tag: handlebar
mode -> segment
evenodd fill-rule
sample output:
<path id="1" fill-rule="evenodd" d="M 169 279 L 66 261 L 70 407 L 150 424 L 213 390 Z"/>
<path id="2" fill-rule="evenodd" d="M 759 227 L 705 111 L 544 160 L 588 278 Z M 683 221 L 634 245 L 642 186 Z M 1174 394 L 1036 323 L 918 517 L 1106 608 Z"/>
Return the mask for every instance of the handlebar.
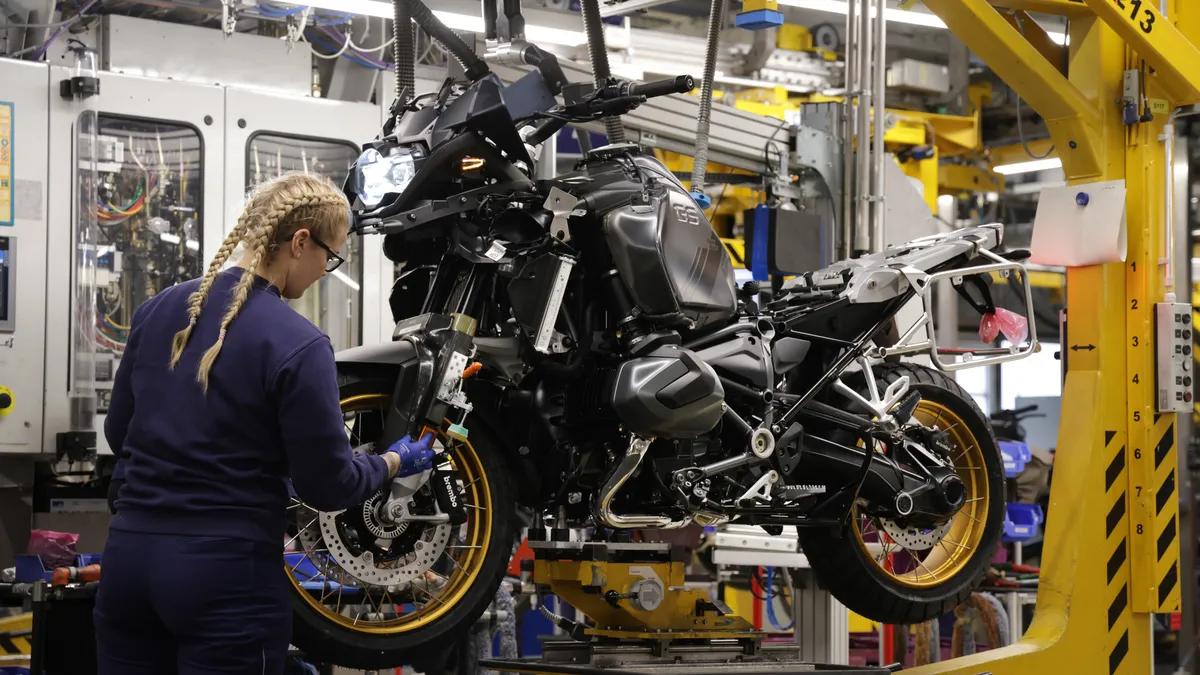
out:
<path id="1" fill-rule="evenodd" d="M 601 115 L 621 115 L 635 108 L 649 98 L 679 93 L 688 93 L 695 88 L 694 78 L 688 74 L 672 78 L 644 83 L 618 81 L 597 89 L 585 89 L 586 83 L 577 83 L 564 88 L 564 97 L 568 102 L 560 109 L 562 114 L 547 122 L 525 139 L 528 144 L 537 145 L 547 140 L 570 122 L 587 121 Z"/>
<path id="2" fill-rule="evenodd" d="M 682 75 L 678 77 L 644 83 L 625 83 L 629 90 L 623 95 L 642 96 L 649 98 L 677 93 L 682 94 L 691 92 L 695 87 L 694 79 L 689 75 Z"/>

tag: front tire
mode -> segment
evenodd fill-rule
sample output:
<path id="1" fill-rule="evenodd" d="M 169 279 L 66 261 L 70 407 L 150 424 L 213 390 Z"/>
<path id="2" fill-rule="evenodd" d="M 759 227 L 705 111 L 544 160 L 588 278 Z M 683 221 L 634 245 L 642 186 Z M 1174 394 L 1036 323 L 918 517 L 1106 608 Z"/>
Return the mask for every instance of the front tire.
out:
<path id="1" fill-rule="evenodd" d="M 917 549 L 897 550 L 888 546 L 899 543 L 890 534 L 906 535 L 880 526 L 880 519 L 864 517 L 855 510 L 849 525 L 840 532 L 826 529 L 801 530 L 800 543 L 820 583 L 851 610 L 867 618 L 889 624 L 915 624 L 945 614 L 967 599 L 982 581 L 1001 539 L 1005 507 L 1003 467 L 997 443 L 988 421 L 968 393 L 941 372 L 909 364 L 875 364 L 874 369 L 881 390 L 904 375 L 910 377 L 910 387 L 923 395 L 915 416 L 924 426 L 937 426 L 950 436 L 955 470 L 967 486 L 967 504 L 949 521 L 947 529 L 923 559 Z"/>
<path id="2" fill-rule="evenodd" d="M 457 443 L 452 453 L 455 469 L 467 492 L 468 522 L 460 529 L 452 529 L 445 551 L 421 578 L 411 582 L 408 595 L 394 587 L 375 586 L 364 596 L 366 609 L 343 606 L 344 592 L 334 598 L 334 592 L 289 567 L 294 613 L 292 644 L 313 661 L 350 668 L 372 670 L 436 663 L 462 639 L 489 605 L 505 575 L 517 533 L 516 500 L 511 478 L 496 444 L 482 428 L 471 434 L 471 443 Z M 394 380 L 372 378 L 358 372 L 339 373 L 339 391 L 344 414 L 382 414 L 393 393 Z M 382 431 L 381 420 L 373 423 L 354 422 L 368 436 Z M 375 439 L 363 437 L 351 443 L 363 447 Z M 342 591 L 358 591 L 349 584 Z"/>

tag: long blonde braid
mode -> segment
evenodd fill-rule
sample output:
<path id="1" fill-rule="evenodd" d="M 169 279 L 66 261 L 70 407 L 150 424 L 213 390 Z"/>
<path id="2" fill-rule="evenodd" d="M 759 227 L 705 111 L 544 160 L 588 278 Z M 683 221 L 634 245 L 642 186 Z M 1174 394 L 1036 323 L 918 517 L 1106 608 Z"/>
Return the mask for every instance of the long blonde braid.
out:
<path id="1" fill-rule="evenodd" d="M 198 289 L 189 296 L 189 324 L 175 334 L 169 367 L 172 371 L 178 363 L 189 340 L 193 329 L 200 315 L 203 305 L 220 270 L 242 240 L 249 221 L 247 214 L 243 213 L 235 227 L 229 234 L 214 257 Z"/>
<path id="2" fill-rule="evenodd" d="M 329 180 L 297 172 L 285 174 L 258 187 L 238 222 L 215 255 L 198 290 L 189 297 L 189 325 L 175 335 L 171 363 L 172 368 L 178 363 L 217 275 L 239 243 L 244 244 L 249 263 L 233 290 L 231 301 L 223 316 L 217 341 L 202 355 L 197 372 L 197 380 L 203 391 L 207 392 L 211 369 L 223 346 L 228 328 L 248 300 L 255 275 L 253 271 L 272 259 L 284 242 L 289 241 L 300 228 L 307 228 L 315 235 L 329 241 L 337 224 L 346 224 L 349 205 L 343 194 Z"/>

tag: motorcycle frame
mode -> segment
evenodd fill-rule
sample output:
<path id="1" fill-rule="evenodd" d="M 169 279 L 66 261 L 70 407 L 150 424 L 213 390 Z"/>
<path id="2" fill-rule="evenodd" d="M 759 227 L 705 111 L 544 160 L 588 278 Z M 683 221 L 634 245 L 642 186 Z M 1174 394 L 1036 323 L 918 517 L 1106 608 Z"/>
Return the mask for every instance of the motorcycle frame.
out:
<path id="1" fill-rule="evenodd" d="M 980 254 L 995 261 L 993 264 L 980 265 L 928 274 L 913 270 L 904 271 L 912 284 L 919 289 L 923 305 L 923 314 L 900 338 L 895 345 L 871 350 L 870 357 L 883 358 L 927 351 L 934 366 L 944 372 L 994 365 L 1021 359 L 1040 351 L 1029 275 L 1022 265 L 1005 259 L 986 249 L 980 249 Z M 1000 348 L 963 350 L 942 348 L 938 346 L 936 333 L 933 329 L 933 289 L 937 282 L 949 279 L 956 286 L 960 286 L 964 277 L 975 275 L 989 275 L 994 272 L 998 272 L 1005 276 L 1018 273 L 1022 282 L 1026 307 L 1025 316 L 1028 323 L 1029 341 L 1025 348 L 1013 344 L 1009 349 Z M 942 353 L 962 356 L 962 361 L 942 361 Z M 919 341 L 916 336 L 923 329 L 927 329 L 927 338 Z M 977 354 L 983 357 L 976 359 Z"/>

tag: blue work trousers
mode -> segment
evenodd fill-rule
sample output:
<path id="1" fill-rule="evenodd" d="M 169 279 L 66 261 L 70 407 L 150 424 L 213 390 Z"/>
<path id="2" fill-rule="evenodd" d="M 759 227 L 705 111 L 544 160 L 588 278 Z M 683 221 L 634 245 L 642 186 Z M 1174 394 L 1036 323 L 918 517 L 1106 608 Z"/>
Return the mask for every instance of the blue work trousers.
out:
<path id="1" fill-rule="evenodd" d="M 103 553 L 102 574 L 94 615 L 97 644 L 98 675 L 282 675 L 291 633 L 291 599 L 280 547 L 242 539 L 158 534 L 111 530 Z"/>

